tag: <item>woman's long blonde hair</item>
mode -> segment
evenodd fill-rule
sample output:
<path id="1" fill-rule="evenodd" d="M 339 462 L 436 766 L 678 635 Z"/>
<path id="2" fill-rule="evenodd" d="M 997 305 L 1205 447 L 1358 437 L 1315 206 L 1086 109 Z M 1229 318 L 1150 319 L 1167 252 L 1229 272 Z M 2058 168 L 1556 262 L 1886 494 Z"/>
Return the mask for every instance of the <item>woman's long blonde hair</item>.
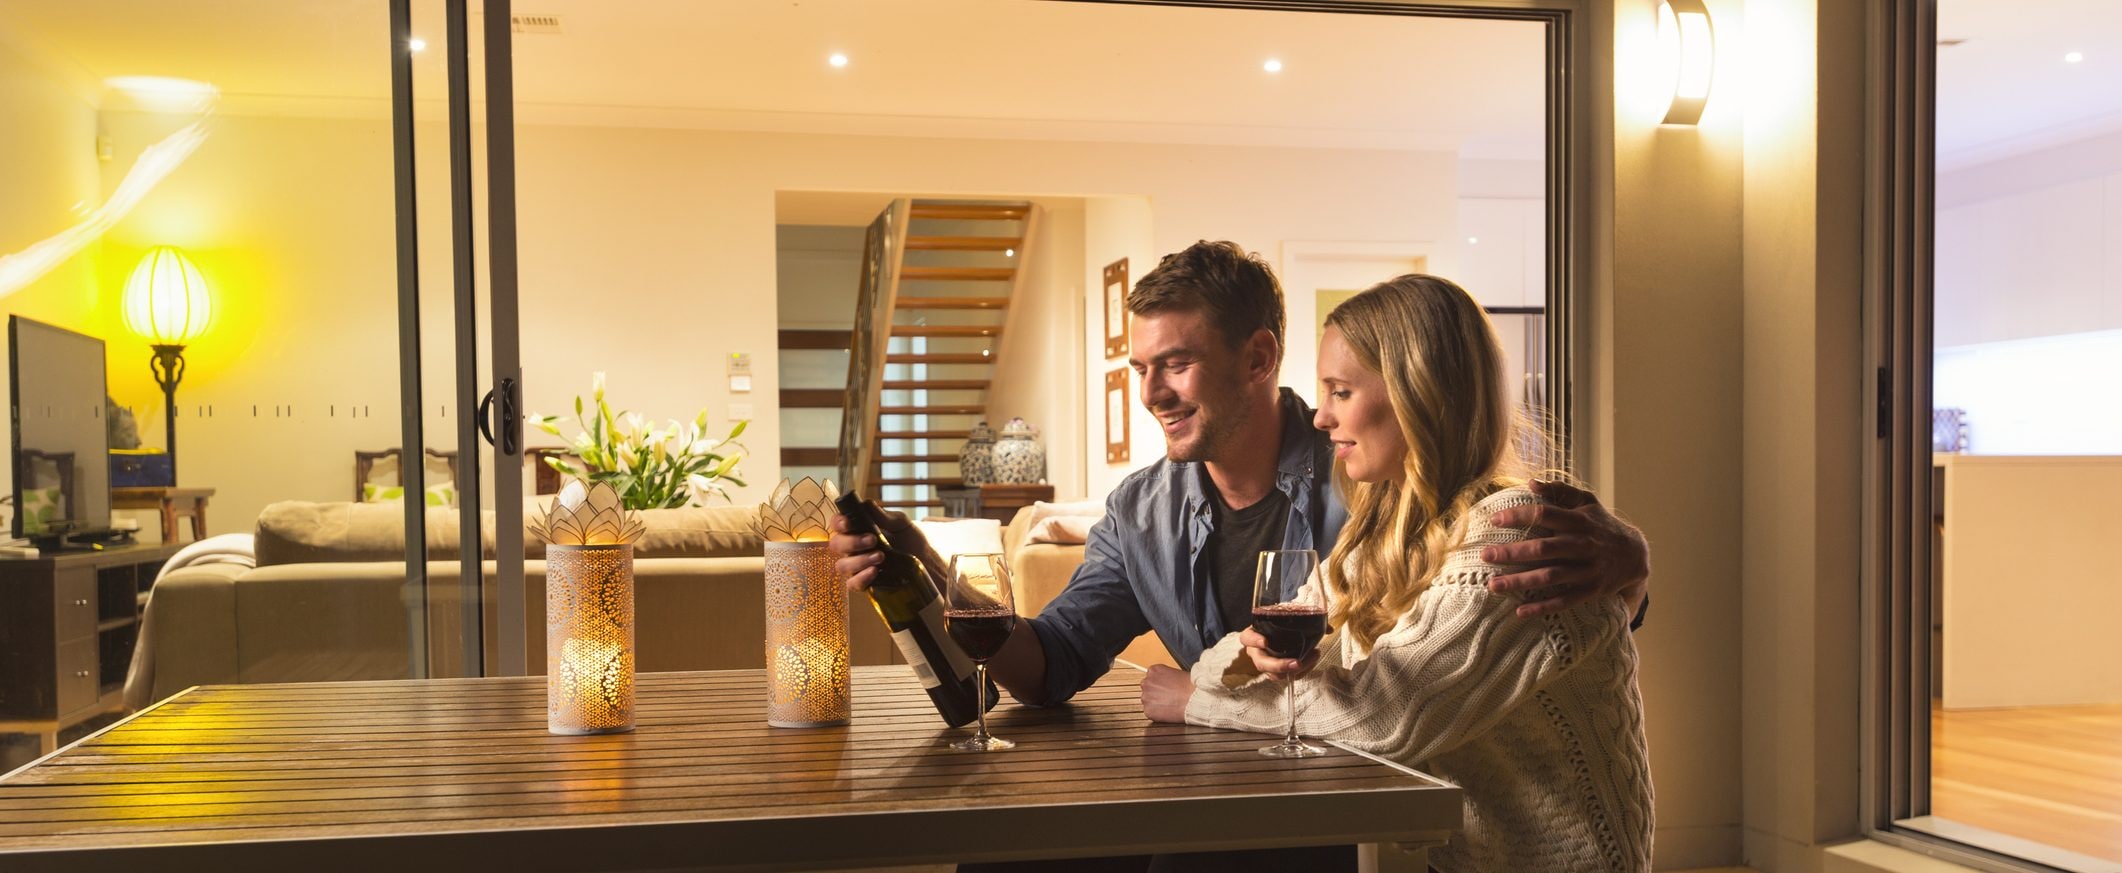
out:
<path id="1" fill-rule="evenodd" d="M 1505 358 L 1495 333 L 1480 305 L 1458 285 L 1433 275 L 1408 274 L 1374 286 L 1338 305 L 1327 318 L 1362 365 L 1382 374 L 1394 414 L 1409 449 L 1400 476 L 1380 484 L 1355 482 L 1337 460 L 1334 477 L 1346 500 L 1350 517 L 1323 569 L 1325 581 L 1334 594 L 1330 621 L 1367 649 L 1409 611 L 1460 537 L 1460 524 L 1475 503 L 1500 488 L 1521 482 L 1525 469 L 1514 442 L 1523 432 L 1512 386 L 1505 384 Z"/>

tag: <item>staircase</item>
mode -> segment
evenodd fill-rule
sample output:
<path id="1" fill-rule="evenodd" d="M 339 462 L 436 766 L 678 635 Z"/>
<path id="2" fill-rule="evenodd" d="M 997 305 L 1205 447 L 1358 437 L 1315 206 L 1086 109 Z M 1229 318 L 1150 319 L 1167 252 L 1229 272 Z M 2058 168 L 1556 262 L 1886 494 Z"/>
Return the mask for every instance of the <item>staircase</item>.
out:
<path id="1" fill-rule="evenodd" d="M 885 506 L 919 518 L 944 506 L 936 489 L 960 486 L 956 457 L 974 423 L 986 418 L 989 389 L 1011 300 L 1024 281 L 1020 270 L 1039 215 L 1036 206 L 1023 202 L 899 200 L 870 225 L 855 329 L 850 337 L 849 373 L 837 460 L 840 481 Z"/>

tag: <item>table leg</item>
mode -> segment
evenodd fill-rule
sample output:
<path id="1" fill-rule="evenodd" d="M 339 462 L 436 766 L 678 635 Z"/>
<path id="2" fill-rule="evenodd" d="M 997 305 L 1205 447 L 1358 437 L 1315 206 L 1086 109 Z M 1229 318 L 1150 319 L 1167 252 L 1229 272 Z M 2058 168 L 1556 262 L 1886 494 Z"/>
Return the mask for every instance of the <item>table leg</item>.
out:
<path id="1" fill-rule="evenodd" d="M 56 751 L 57 745 L 57 728 L 47 731 L 39 731 L 36 735 L 38 739 L 38 754 L 40 758 Z"/>
<path id="2" fill-rule="evenodd" d="M 194 541 L 202 540 L 206 537 L 205 533 L 207 498 L 201 497 L 195 499 L 190 516 L 192 534 Z"/>
<path id="3" fill-rule="evenodd" d="M 173 543 L 176 535 L 176 515 L 174 498 L 164 497 L 159 500 L 161 540 L 164 543 Z"/>

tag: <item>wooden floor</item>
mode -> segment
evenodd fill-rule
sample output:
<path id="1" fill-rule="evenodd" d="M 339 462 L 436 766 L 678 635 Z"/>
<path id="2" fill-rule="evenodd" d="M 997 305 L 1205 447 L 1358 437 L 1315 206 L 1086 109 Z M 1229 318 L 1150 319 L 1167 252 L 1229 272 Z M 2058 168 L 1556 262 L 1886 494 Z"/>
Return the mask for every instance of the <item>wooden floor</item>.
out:
<path id="1" fill-rule="evenodd" d="M 2122 705 L 2043 707 L 1948 712 L 1932 707 L 1932 815 L 2110 861 L 2122 862 Z"/>

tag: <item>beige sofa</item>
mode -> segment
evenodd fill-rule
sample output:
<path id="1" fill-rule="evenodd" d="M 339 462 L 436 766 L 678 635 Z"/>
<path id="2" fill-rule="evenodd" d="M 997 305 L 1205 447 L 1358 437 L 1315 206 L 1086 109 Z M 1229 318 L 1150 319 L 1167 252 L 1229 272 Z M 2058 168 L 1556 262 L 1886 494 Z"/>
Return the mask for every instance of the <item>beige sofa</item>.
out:
<path id="1" fill-rule="evenodd" d="M 136 675 L 128 684 L 127 702 L 139 705 L 199 684 L 391 679 L 412 677 L 424 651 L 431 676 L 464 675 L 457 512 L 445 508 L 428 510 L 429 555 L 425 590 L 407 583 L 403 557 L 403 509 L 394 504 L 283 502 L 266 507 L 257 524 L 257 568 L 211 563 L 171 571 L 159 581 L 149 602 Z M 763 667 L 764 659 L 763 545 L 750 526 L 750 508 L 651 510 L 642 514 L 649 530 L 635 548 L 637 666 L 642 672 Z M 526 536 L 526 664 L 534 674 L 545 666 L 543 543 Z M 890 663 L 895 652 L 883 627 L 860 598 L 849 615 L 853 664 Z M 493 562 L 487 561 L 485 579 L 484 647 L 488 665 L 496 663 Z M 490 515 L 481 536 L 486 556 L 494 556 Z"/>
<path id="2" fill-rule="evenodd" d="M 1042 517 L 1038 511 L 1044 504 L 1022 508 L 1002 533 L 1005 556 L 1010 562 L 1017 607 L 1021 615 L 1034 616 L 1063 590 L 1083 558 L 1084 544 L 1072 542 L 1029 542 L 1032 529 Z M 1177 665 L 1168 650 L 1152 631 L 1140 636 L 1120 655 L 1121 659 L 1146 667 L 1152 664 Z"/>

